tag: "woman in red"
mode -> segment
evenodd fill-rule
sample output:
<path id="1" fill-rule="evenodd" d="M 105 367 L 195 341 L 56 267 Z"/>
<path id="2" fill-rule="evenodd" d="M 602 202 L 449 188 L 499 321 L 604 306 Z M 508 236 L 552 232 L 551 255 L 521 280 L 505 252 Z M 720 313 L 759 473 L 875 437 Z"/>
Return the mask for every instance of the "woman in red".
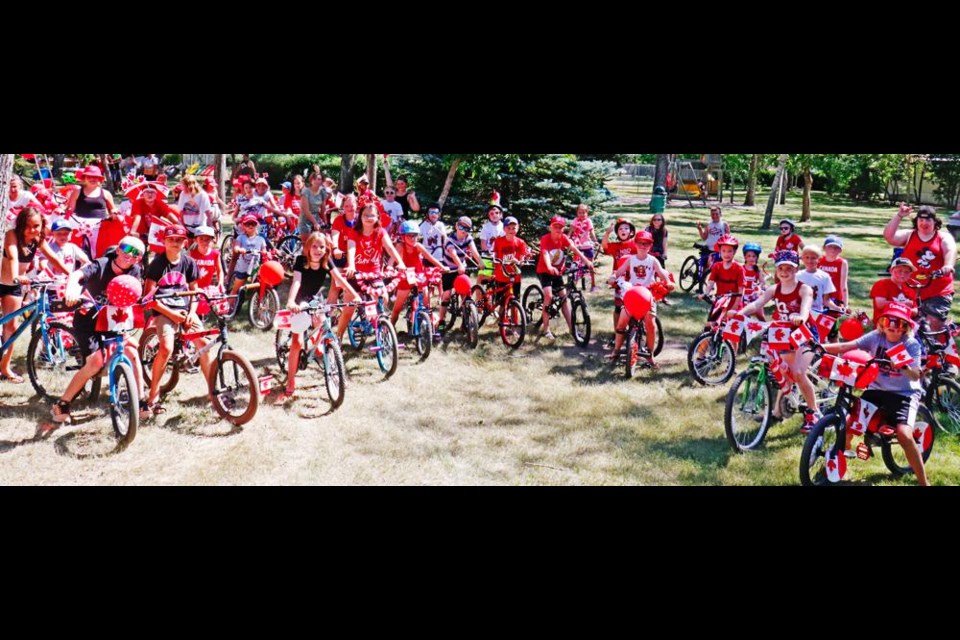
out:
<path id="1" fill-rule="evenodd" d="M 799 236 L 795 234 L 795 223 L 789 219 L 784 219 L 779 222 L 780 235 L 777 239 L 775 247 L 775 251 L 792 251 L 799 254 L 804 246 L 803 240 Z"/>
<path id="2" fill-rule="evenodd" d="M 414 267 L 416 274 L 422 274 L 425 270 L 423 263 L 423 257 L 439 268 L 444 269 L 443 264 L 433 257 L 423 245 L 416 241 L 420 231 L 412 221 L 405 221 L 400 228 L 400 234 L 402 238 L 402 243 L 398 249 L 403 261 L 407 268 Z M 405 274 L 401 274 L 391 315 L 391 323 L 395 325 L 413 286 L 407 281 Z M 424 294 L 425 305 L 429 307 L 429 301 L 426 288 Z"/>
<path id="3" fill-rule="evenodd" d="M 564 235 L 563 231 L 566 226 L 566 220 L 560 216 L 554 216 L 550 223 L 550 232 L 540 238 L 540 257 L 538 261 L 536 271 L 543 291 L 542 320 L 541 335 L 550 340 L 556 339 L 549 327 L 549 318 L 548 307 L 552 302 L 554 289 L 560 289 L 564 286 L 562 276 L 564 264 L 566 259 L 564 251 L 568 249 L 576 255 L 583 264 L 592 269 L 592 263 L 575 245 L 568 236 Z M 569 299 L 563 302 L 562 312 L 569 326 L 571 322 L 571 307 Z"/>
<path id="4" fill-rule="evenodd" d="M 957 253 L 956 244 L 951 234 L 941 229 L 942 223 L 931 206 L 921 206 L 913 223 L 913 231 L 898 230 L 899 222 L 913 211 L 907 204 L 901 203 L 898 211 L 891 219 L 884 231 L 884 237 L 893 247 L 903 247 L 902 256 L 910 260 L 917 268 L 916 276 L 933 281 L 930 285 L 919 290 L 920 310 L 925 314 L 932 330 L 940 330 L 949 317 L 954 291 L 953 281 Z"/>
<path id="5" fill-rule="evenodd" d="M 101 169 L 95 165 L 90 165 L 77 173 L 77 177 L 82 183 L 82 188 L 71 191 L 66 204 L 66 211 L 76 217 L 77 221 L 89 230 L 89 254 L 92 260 L 102 255 L 110 245 L 107 241 L 124 237 L 122 231 L 124 218 L 110 193 L 101 187 L 104 179 Z M 120 232 L 117 236 L 118 228 Z"/>

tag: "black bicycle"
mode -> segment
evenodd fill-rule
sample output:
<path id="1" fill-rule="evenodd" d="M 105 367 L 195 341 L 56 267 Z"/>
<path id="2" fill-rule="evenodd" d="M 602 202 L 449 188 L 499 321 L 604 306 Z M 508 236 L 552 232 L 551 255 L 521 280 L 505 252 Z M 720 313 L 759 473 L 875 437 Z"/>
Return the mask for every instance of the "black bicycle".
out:
<path id="1" fill-rule="evenodd" d="M 709 257 L 713 250 L 707 247 L 704 241 L 696 241 L 692 247 L 699 250 L 699 256 L 688 256 L 683 263 L 680 271 L 679 280 L 679 286 L 683 291 L 688 292 L 692 290 L 694 286 L 698 286 L 698 293 L 702 293 L 705 281 L 708 274 L 707 265 Z"/>
<path id="2" fill-rule="evenodd" d="M 563 306 L 568 299 L 571 304 L 568 326 L 576 344 L 582 348 L 588 344 L 591 334 L 591 321 L 586 301 L 582 292 L 577 286 L 577 281 L 582 280 L 590 270 L 584 265 L 578 265 L 568 258 L 564 270 L 564 285 L 559 291 L 555 291 L 551 303 L 546 309 L 551 320 L 561 314 Z M 526 288 L 522 296 L 522 305 L 526 314 L 527 323 L 533 328 L 538 330 L 542 324 L 543 291 L 539 284 L 533 283 Z"/>

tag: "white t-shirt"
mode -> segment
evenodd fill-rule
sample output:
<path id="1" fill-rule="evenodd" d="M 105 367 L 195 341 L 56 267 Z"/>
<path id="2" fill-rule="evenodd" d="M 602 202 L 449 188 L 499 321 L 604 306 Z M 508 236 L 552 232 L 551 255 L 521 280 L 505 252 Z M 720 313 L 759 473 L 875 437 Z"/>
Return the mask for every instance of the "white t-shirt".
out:
<path id="1" fill-rule="evenodd" d="M 716 243 L 725 233 L 725 229 L 726 223 L 722 221 L 715 223 L 711 220 L 707 225 L 707 237 L 705 241 L 707 248 L 711 251 L 715 251 L 714 247 Z"/>
<path id="2" fill-rule="evenodd" d="M 386 200 L 382 200 L 381 203 L 384 209 L 390 216 L 392 221 L 395 225 L 399 223 L 403 215 L 403 209 L 399 202 L 394 201 L 390 202 Z"/>
<path id="3" fill-rule="evenodd" d="M 814 311 L 821 312 L 824 308 L 823 304 L 824 296 L 832 293 L 836 291 L 835 287 L 829 275 L 823 271 L 819 269 L 812 273 L 804 269 L 798 273 L 796 277 L 798 281 L 808 285 L 813 291 L 813 300 L 811 308 Z"/>
<path id="4" fill-rule="evenodd" d="M 16 201 L 11 201 L 9 209 L 0 226 L 4 231 L 15 227 L 17 217 L 20 212 L 29 205 L 31 205 L 42 213 L 45 211 L 30 191 L 21 190 L 20 194 Z"/>
<path id="5" fill-rule="evenodd" d="M 66 243 L 62 246 L 53 240 L 48 243 L 52 253 L 56 254 L 61 260 L 69 272 L 72 272 L 79 268 L 82 263 L 82 257 L 86 257 L 78 246 L 70 242 Z"/>
<path id="6" fill-rule="evenodd" d="M 479 247 L 482 251 L 483 241 L 487 241 L 487 251 L 492 251 L 492 243 L 495 238 L 500 237 L 504 235 L 503 225 L 502 220 L 495 225 L 488 220 L 482 227 L 479 235 L 480 243 Z"/>
<path id="7" fill-rule="evenodd" d="M 442 237 L 445 233 L 445 229 L 443 223 L 438 220 L 434 225 L 425 220 L 420 226 L 420 233 L 423 239 L 423 245 L 434 258 L 441 259 L 443 254 Z"/>
<path id="8" fill-rule="evenodd" d="M 178 201 L 178 206 L 181 210 L 183 220 L 183 224 L 187 227 L 197 227 L 206 224 L 207 220 L 207 214 L 210 207 L 210 201 L 208 195 L 202 191 L 194 195 L 189 194 L 184 191 L 180 193 Z"/>
<path id="9" fill-rule="evenodd" d="M 640 285 L 648 287 L 655 281 L 656 273 L 656 269 L 655 264 L 658 264 L 655 258 L 649 255 L 645 259 L 641 259 L 634 254 L 628 258 L 629 264 L 629 268 L 627 273 L 631 286 Z"/>

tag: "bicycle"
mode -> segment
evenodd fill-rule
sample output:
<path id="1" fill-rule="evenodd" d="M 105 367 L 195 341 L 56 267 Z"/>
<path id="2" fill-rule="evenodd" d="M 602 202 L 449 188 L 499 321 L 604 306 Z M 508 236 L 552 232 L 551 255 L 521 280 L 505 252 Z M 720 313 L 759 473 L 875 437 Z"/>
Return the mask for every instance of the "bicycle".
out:
<path id="1" fill-rule="evenodd" d="M 581 347 L 587 347 L 591 334 L 591 321 L 584 294 L 577 288 L 576 281 L 584 278 L 589 269 L 584 265 L 578 265 L 568 258 L 564 266 L 564 286 L 554 293 L 553 299 L 547 309 L 550 319 L 556 318 L 561 312 L 564 304 L 569 298 L 571 305 L 568 326 L 576 344 Z M 539 284 L 533 283 L 525 289 L 522 296 L 522 306 L 526 313 L 526 322 L 538 330 L 542 323 L 543 291 Z"/>
<path id="2" fill-rule="evenodd" d="M 319 296 L 300 304 L 300 311 L 296 313 L 286 310 L 280 311 L 277 316 L 278 326 L 275 339 L 275 350 L 279 367 L 283 371 L 287 369 L 292 336 L 294 331 L 302 334 L 302 346 L 298 363 L 298 371 L 305 371 L 311 362 L 316 362 L 323 372 L 326 390 L 333 410 L 337 408 L 344 402 L 346 383 L 345 368 L 341 344 L 333 328 L 330 315 L 332 310 L 350 306 L 358 306 L 358 302 L 327 304 Z M 323 322 L 318 326 L 312 327 L 311 317 L 319 317 Z M 304 323 L 306 319 L 306 328 L 302 328 Z"/>
<path id="3" fill-rule="evenodd" d="M 656 333 L 654 350 L 652 356 L 647 346 L 645 321 L 631 317 L 626 330 L 624 345 L 624 351 L 626 355 L 625 374 L 628 379 L 632 378 L 636 373 L 637 366 L 643 361 L 646 367 L 651 357 L 659 355 L 663 347 L 663 330 L 658 316 L 651 311 L 654 319 Z M 625 295 L 630 288 L 629 283 L 622 277 L 616 281 L 615 286 L 621 291 L 621 297 Z M 659 299 L 663 298 L 666 293 L 660 293 Z M 657 295 L 653 297 L 658 300 Z"/>
<path id="4" fill-rule="evenodd" d="M 261 252 L 255 260 L 248 278 L 248 282 L 257 283 L 257 288 L 246 285 L 240 289 L 235 297 L 235 303 L 230 311 L 226 316 L 226 321 L 233 321 L 245 300 L 244 292 L 254 288 L 258 289 L 258 294 L 250 296 L 250 304 L 248 308 L 249 319 L 252 325 L 259 329 L 266 331 L 272 328 L 274 319 L 280 308 L 279 296 L 275 288 L 259 281 L 260 268 L 265 261 L 274 259 L 276 254 L 274 250 L 267 249 Z M 227 283 L 225 291 L 232 291 L 236 278 L 232 270 L 226 278 Z"/>
<path id="5" fill-rule="evenodd" d="M 396 270 L 389 270 L 383 273 L 373 273 L 356 272 L 354 277 L 359 285 L 363 314 L 354 314 L 347 328 L 347 335 L 352 348 L 356 351 L 362 349 L 368 337 L 374 337 L 375 343 L 370 349 L 376 356 L 377 362 L 386 380 L 394 374 L 398 365 L 398 352 L 402 347 L 399 343 L 395 329 L 385 312 L 383 302 L 399 284 Z M 385 280 L 391 280 L 390 284 L 385 284 Z"/>
<path id="6" fill-rule="evenodd" d="M 457 320 L 461 319 L 461 330 L 464 334 L 467 347 L 471 349 L 477 347 L 479 335 L 479 314 L 475 300 L 469 295 L 463 295 L 453 288 L 447 302 L 441 304 L 446 305 L 447 311 L 446 317 L 440 328 L 445 340 L 449 340 Z M 479 267 L 469 266 L 465 268 L 465 274 L 479 272 Z"/>
<path id="7" fill-rule="evenodd" d="M 952 351 L 954 358 L 956 353 L 955 343 L 951 350 L 951 344 L 960 332 L 960 327 L 952 323 L 940 331 L 932 331 L 928 328 L 925 318 L 921 318 L 916 332 L 927 354 L 923 358 L 923 376 L 921 380 L 924 390 L 924 403 L 932 413 L 936 421 L 937 426 L 947 433 L 955 435 L 960 434 L 960 386 L 949 372 L 948 352 Z M 937 337 L 945 334 L 948 342 L 942 345 Z"/>
<path id="8" fill-rule="evenodd" d="M 259 379 L 248 359 L 229 345 L 226 310 L 235 295 L 210 296 L 201 291 L 187 291 L 153 296 L 155 300 L 199 296 L 209 304 L 217 320 L 217 328 L 185 333 L 182 324 L 178 326 L 172 352 L 159 386 L 160 395 L 167 395 L 176 387 L 182 370 L 186 372 L 196 372 L 196 366 L 203 354 L 217 347 L 216 359 L 210 368 L 206 382 L 213 407 L 219 416 L 235 426 L 246 424 L 256 415 L 259 405 L 261 386 L 269 378 Z M 137 351 L 143 364 L 145 385 L 151 385 L 152 366 L 159 347 L 159 337 L 155 325 L 144 328 Z M 190 341 L 215 335 L 216 339 L 199 348 L 194 347 Z M 259 284 L 249 284 L 246 288 L 257 288 Z"/>
<path id="9" fill-rule="evenodd" d="M 431 353 L 434 333 L 437 328 L 434 323 L 435 313 L 433 309 L 425 305 L 423 287 L 434 290 L 430 299 L 435 301 L 439 300 L 439 288 L 441 281 L 442 270 L 435 268 L 427 269 L 424 274 L 416 274 L 412 268 L 408 268 L 405 276 L 411 285 L 411 290 L 406 303 L 406 316 L 407 334 L 414 337 L 417 351 L 420 356 L 420 362 L 425 361 Z"/>
<path id="10" fill-rule="evenodd" d="M 740 293 L 728 293 L 715 298 L 706 294 L 703 299 L 712 305 L 705 330 L 692 341 L 688 347 L 687 360 L 688 369 L 695 381 L 701 384 L 714 386 L 726 383 L 735 374 L 736 354 L 745 352 L 746 340 L 737 346 L 723 336 L 724 332 L 722 318 L 734 299 L 740 297 Z"/>
<path id="11" fill-rule="evenodd" d="M 698 293 L 702 293 L 704 284 L 708 273 L 706 266 L 708 261 L 709 256 L 713 253 L 712 249 L 707 247 L 703 241 L 698 241 L 693 244 L 694 248 L 699 250 L 699 257 L 695 256 L 688 256 L 682 264 L 679 276 L 679 286 L 683 291 L 688 292 L 692 290 L 695 285 L 698 287 Z"/>
<path id="12" fill-rule="evenodd" d="M 526 332 L 526 314 L 519 300 L 514 297 L 512 282 L 501 282 L 491 279 L 480 285 L 474 285 L 471 290 L 471 294 L 481 315 L 478 321 L 478 327 L 482 325 L 491 314 L 496 317 L 501 339 L 506 346 L 515 349 L 522 345 Z M 512 278 L 520 274 L 520 267 L 534 263 L 521 263 L 516 261 L 492 259 L 493 263 L 502 265 L 505 276 Z"/>
<path id="13" fill-rule="evenodd" d="M 891 364 L 890 360 L 874 358 L 862 362 L 850 361 L 837 356 L 823 355 L 824 360 L 834 368 L 828 358 L 843 361 L 857 376 L 853 385 L 842 378 L 833 378 L 840 385 L 833 408 L 816 423 L 806 437 L 800 457 L 799 474 L 801 484 L 805 486 L 828 485 L 844 479 L 847 463 L 845 454 L 848 431 L 854 436 L 863 435 L 863 441 L 857 446 L 855 459 L 867 460 L 873 455 L 872 448 L 879 445 L 884 463 L 895 478 L 913 472 L 896 437 L 895 428 L 886 422 L 886 418 L 876 408 L 866 425 L 860 421 L 863 399 L 854 396 L 854 389 L 865 389 L 876 377 L 880 363 Z M 928 460 L 934 444 L 936 420 L 922 401 L 918 408 L 913 435 L 915 442 L 919 445 L 923 462 Z"/>
<path id="14" fill-rule="evenodd" d="M 807 408 L 799 389 L 791 373 L 780 368 L 779 356 L 769 348 L 768 341 L 761 343 L 761 354 L 751 358 L 748 368 L 736 378 L 727 395 L 724 414 L 724 428 L 727 439 L 732 448 L 739 453 L 758 448 L 762 443 L 773 421 L 773 404 L 776 400 L 778 388 L 784 391 L 780 400 L 780 420 L 787 420 L 795 413 Z M 830 398 L 834 393 L 830 385 L 815 373 L 816 359 L 807 373 L 808 378 L 814 386 L 818 401 Z M 791 323 L 774 321 L 767 323 L 754 322 L 760 327 L 757 332 L 782 330 L 787 336 L 794 328 Z"/>

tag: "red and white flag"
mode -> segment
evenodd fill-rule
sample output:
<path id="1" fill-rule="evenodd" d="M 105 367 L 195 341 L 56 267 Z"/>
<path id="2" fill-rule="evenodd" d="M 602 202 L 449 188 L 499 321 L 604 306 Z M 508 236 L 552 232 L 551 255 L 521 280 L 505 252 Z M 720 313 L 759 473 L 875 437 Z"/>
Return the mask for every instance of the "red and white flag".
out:
<path id="1" fill-rule="evenodd" d="M 951 336 L 948 337 L 944 352 L 944 355 L 946 362 L 955 366 L 960 366 L 960 355 L 958 352 L 954 338 Z"/>
<path id="2" fill-rule="evenodd" d="M 165 245 L 162 234 L 167 225 L 154 221 L 150 225 L 148 240 L 149 250 L 157 253 L 161 253 L 165 252 Z"/>
<path id="3" fill-rule="evenodd" d="M 860 367 L 860 365 L 841 358 L 835 358 L 830 373 L 830 379 L 851 386 L 855 385 Z"/>
<path id="4" fill-rule="evenodd" d="M 836 483 L 842 480 L 846 472 L 846 459 L 841 450 L 838 450 L 831 454 L 831 450 L 826 451 L 825 470 L 828 481 L 832 483 Z"/>
<path id="5" fill-rule="evenodd" d="M 859 409 L 856 418 L 851 415 L 849 419 L 849 423 L 848 428 L 849 432 L 855 435 L 861 435 L 866 431 L 877 412 L 877 406 L 860 398 L 858 403 Z"/>
<path id="6" fill-rule="evenodd" d="M 740 315 L 735 315 L 727 320 L 723 330 L 723 337 L 725 340 L 729 340 L 735 349 L 738 347 L 741 336 L 744 329 L 744 316 Z"/>
<path id="7" fill-rule="evenodd" d="M 817 327 L 818 332 L 822 337 L 826 337 L 832 330 L 836 320 L 833 316 L 826 313 L 819 313 L 811 310 L 810 315 L 810 323 Z"/>
<path id="8" fill-rule="evenodd" d="M 892 361 L 894 368 L 901 368 L 914 363 L 914 359 L 910 355 L 907 350 L 905 343 L 901 343 L 886 351 L 886 356 Z"/>
<path id="9" fill-rule="evenodd" d="M 778 351 L 791 350 L 790 338 L 790 330 L 787 328 L 776 326 L 768 328 L 767 339 L 767 343 L 770 349 Z"/>
<path id="10" fill-rule="evenodd" d="M 928 450 L 932 443 L 934 437 L 932 432 L 931 425 L 926 422 L 921 422 L 919 421 L 915 423 L 915 427 L 913 433 L 913 438 L 918 444 L 922 452 Z"/>
<path id="11" fill-rule="evenodd" d="M 812 340 L 813 336 L 811 332 L 806 325 L 801 325 L 790 334 L 790 344 L 796 349 L 806 344 Z"/>
<path id="12" fill-rule="evenodd" d="M 748 344 L 752 342 L 756 337 L 764 333 L 764 331 L 768 328 L 769 323 L 757 321 L 758 320 L 748 320 L 745 324 L 745 338 Z"/>

